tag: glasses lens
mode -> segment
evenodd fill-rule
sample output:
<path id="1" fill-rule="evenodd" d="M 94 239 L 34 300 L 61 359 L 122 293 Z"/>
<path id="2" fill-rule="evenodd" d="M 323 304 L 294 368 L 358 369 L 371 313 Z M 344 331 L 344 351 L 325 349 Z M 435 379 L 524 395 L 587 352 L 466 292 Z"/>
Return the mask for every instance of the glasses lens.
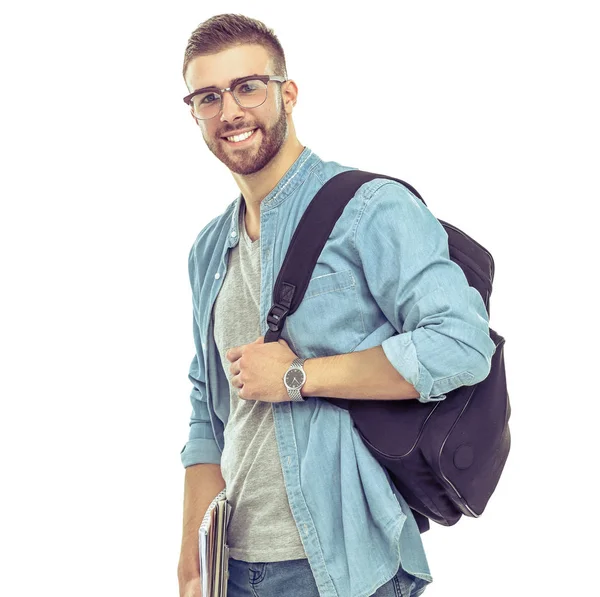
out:
<path id="1" fill-rule="evenodd" d="M 235 97 L 240 105 L 245 108 L 251 108 L 256 107 L 265 102 L 267 95 L 267 85 L 260 80 L 247 80 L 236 85 L 233 90 Z"/>
<path id="2" fill-rule="evenodd" d="M 192 105 L 195 116 L 200 119 L 208 119 L 213 117 L 220 111 L 221 99 L 220 94 L 213 91 L 203 93 L 192 97 Z"/>
<path id="3" fill-rule="evenodd" d="M 265 102 L 267 95 L 267 85 L 260 80 L 245 80 L 237 84 L 233 89 L 233 93 L 239 105 L 245 108 L 252 108 L 257 107 Z M 219 113 L 221 106 L 221 95 L 213 90 L 193 96 L 191 104 L 192 104 L 194 115 L 200 119 L 211 119 Z"/>

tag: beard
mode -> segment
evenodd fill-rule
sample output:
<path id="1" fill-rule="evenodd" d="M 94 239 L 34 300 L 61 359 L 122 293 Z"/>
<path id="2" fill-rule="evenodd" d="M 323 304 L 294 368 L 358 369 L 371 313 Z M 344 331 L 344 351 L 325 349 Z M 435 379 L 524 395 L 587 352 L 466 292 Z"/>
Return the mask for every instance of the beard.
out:
<path id="1" fill-rule="evenodd" d="M 253 146 L 243 150 L 236 150 L 230 153 L 224 146 L 227 141 L 221 140 L 207 139 L 203 130 L 203 136 L 206 143 L 211 152 L 234 173 L 244 175 L 253 174 L 261 170 L 270 163 L 280 150 L 288 135 L 288 126 L 285 109 L 280 108 L 278 119 L 270 128 L 266 129 L 260 125 L 255 127 L 261 131 L 262 141 L 258 147 Z M 247 126 L 237 128 L 248 128 Z"/>

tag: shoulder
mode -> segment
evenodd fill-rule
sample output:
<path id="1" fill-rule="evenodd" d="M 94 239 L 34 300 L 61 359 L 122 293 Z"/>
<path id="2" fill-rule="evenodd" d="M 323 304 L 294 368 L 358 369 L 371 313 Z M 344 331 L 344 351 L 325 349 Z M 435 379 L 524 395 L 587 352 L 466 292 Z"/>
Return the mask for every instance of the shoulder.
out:
<path id="1" fill-rule="evenodd" d="M 377 203 L 394 202 L 400 205 L 415 206 L 419 211 L 423 208 L 427 209 L 425 203 L 411 190 L 410 185 L 406 186 L 400 182 L 386 178 L 380 178 L 376 177 L 371 180 L 361 185 L 356 192 L 353 198 L 356 202 L 361 202 L 365 208 L 374 199 Z M 311 174 L 323 185 L 336 176 L 344 172 L 360 169 L 356 167 L 344 165 L 334 161 L 327 161 L 319 160 L 313 168 Z"/>
<path id="2" fill-rule="evenodd" d="M 357 167 L 344 165 L 336 161 L 327 161 L 317 158 L 311 168 L 310 175 L 316 179 L 322 186 L 333 177 L 343 172 L 357 169 Z"/>
<path id="3" fill-rule="evenodd" d="M 366 203 L 373 201 L 380 203 L 390 202 L 404 206 L 413 206 L 419 209 L 426 207 L 423 201 L 420 199 L 406 186 L 397 181 L 384 178 L 375 178 L 370 181 L 362 185 L 357 192 L 357 196 Z"/>
<path id="4" fill-rule="evenodd" d="M 355 196 L 360 208 L 360 216 L 368 216 L 382 221 L 388 218 L 404 220 L 407 226 L 416 221 L 441 226 L 427 205 L 408 187 L 398 181 L 382 178 L 376 178 L 360 186 Z"/>
<path id="5" fill-rule="evenodd" d="M 442 243 L 447 243 L 448 236 L 441 222 L 436 218 L 427 205 L 408 188 L 399 182 L 382 178 L 376 178 L 362 185 L 353 199 L 355 203 L 355 214 L 353 242 L 359 251 L 375 246 L 374 239 L 397 248 L 402 246 L 403 250 L 419 250 Z"/>
<path id="6" fill-rule="evenodd" d="M 238 197 L 228 205 L 224 212 L 215 217 L 204 226 L 197 235 L 190 250 L 190 255 L 193 253 L 199 254 L 204 250 L 214 248 L 224 230 L 228 231 L 232 221 L 232 217 L 240 198 Z"/>
<path id="7" fill-rule="evenodd" d="M 215 255 L 215 250 L 221 243 L 225 243 L 230 229 L 234 212 L 241 197 L 240 196 L 231 202 L 223 212 L 208 222 L 200 231 L 197 235 L 189 251 L 189 258 L 190 275 L 201 265 L 204 269 L 207 264 Z"/>

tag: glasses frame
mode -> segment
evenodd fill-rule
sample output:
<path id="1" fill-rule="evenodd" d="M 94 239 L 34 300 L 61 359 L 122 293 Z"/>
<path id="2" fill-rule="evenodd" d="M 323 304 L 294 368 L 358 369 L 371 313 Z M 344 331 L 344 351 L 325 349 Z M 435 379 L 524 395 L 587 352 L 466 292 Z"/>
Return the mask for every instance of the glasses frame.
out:
<path id="1" fill-rule="evenodd" d="M 215 86 L 202 88 L 194 91 L 182 99 L 190 108 L 192 115 L 199 120 L 208 120 L 213 118 L 222 112 L 224 92 L 230 92 L 236 103 L 244 110 L 256 108 L 265 103 L 268 95 L 268 82 L 273 81 L 281 83 L 286 83 L 289 79 L 280 76 L 262 75 L 251 75 L 235 79 L 230 82 L 230 87 L 220 89 Z M 242 106 L 233 92 L 233 89 L 239 84 L 250 80 L 261 80 L 267 87 L 267 92 L 265 95 L 265 100 L 256 106 L 249 108 Z M 199 118 L 194 112 L 194 108 L 191 101 L 193 97 L 201 93 L 205 93 L 210 91 L 218 93 L 220 97 L 220 105 L 218 110 L 213 117 L 205 118 Z"/>

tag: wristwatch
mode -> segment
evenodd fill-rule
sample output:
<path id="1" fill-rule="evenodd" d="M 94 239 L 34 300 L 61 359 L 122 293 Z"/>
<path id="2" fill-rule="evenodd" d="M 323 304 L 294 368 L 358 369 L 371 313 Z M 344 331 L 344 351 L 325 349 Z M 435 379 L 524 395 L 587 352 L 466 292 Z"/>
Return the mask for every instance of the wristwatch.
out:
<path id="1" fill-rule="evenodd" d="M 302 396 L 300 390 L 306 382 L 306 373 L 303 368 L 303 365 L 307 358 L 296 357 L 284 375 L 283 380 L 288 392 L 291 401 L 300 402 L 304 402 L 305 400 Z"/>

